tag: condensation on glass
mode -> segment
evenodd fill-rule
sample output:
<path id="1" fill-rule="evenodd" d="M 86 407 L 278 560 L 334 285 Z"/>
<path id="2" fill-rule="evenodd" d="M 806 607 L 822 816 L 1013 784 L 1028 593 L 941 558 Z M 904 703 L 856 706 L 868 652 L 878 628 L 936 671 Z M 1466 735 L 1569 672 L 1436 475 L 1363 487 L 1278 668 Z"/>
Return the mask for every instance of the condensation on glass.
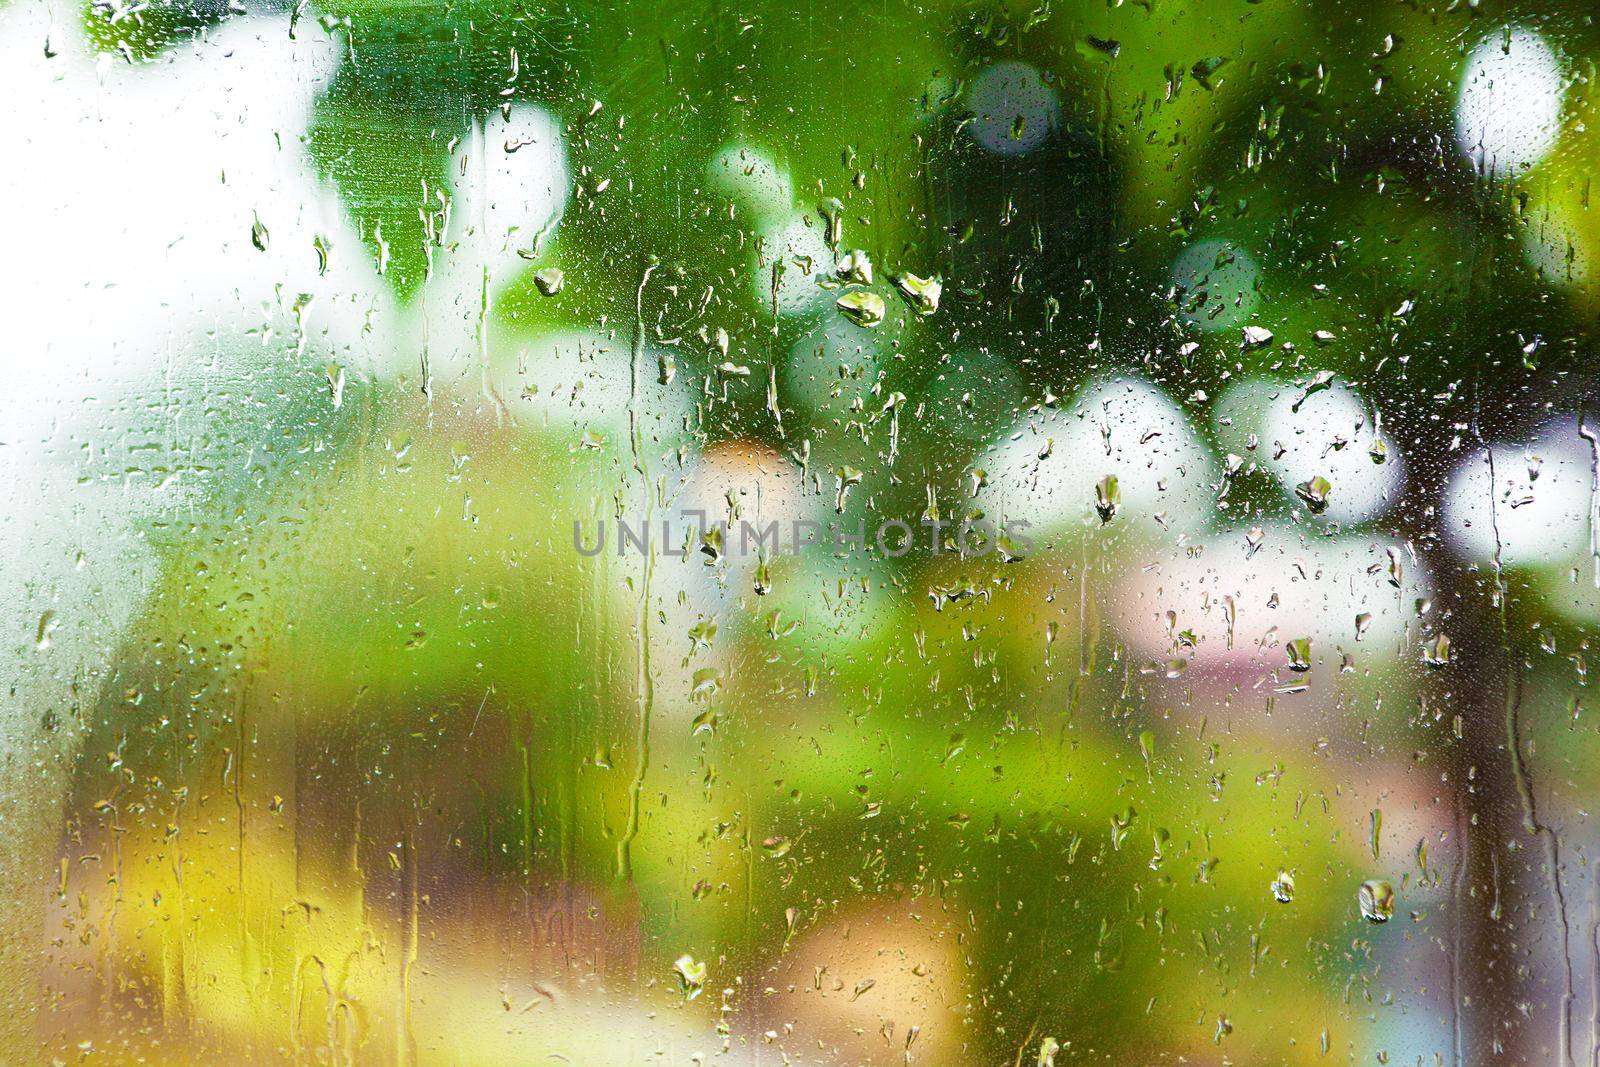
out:
<path id="1" fill-rule="evenodd" d="M 1594 12 L 1583 3 L 1358 5 L 1341 0 L 683 4 L 18 0 L 0 9 L 4 231 L 0 558 L 0 1060 L 7 1063 L 576 1064 L 1559 1064 L 1600 1061 L 1600 749 L 1587 668 L 1600 619 L 1596 403 L 1600 252 Z"/>

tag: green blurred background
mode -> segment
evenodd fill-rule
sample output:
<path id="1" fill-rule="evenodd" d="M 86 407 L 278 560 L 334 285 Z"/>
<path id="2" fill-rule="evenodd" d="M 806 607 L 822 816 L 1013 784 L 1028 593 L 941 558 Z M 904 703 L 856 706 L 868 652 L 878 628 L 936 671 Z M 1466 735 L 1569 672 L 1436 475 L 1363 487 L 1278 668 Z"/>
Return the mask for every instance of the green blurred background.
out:
<path id="1" fill-rule="evenodd" d="M 1593 403 L 1600 230 L 1590 206 L 1597 26 L 1585 4 L 1156 0 L 1144 3 L 586 3 L 12 4 L 0 9 L 12 117 L 3 124 L 13 242 L 4 455 L 7 714 L 0 784 L 4 1062 L 531 1064 L 1600 1063 L 1600 913 L 1586 808 L 1600 792 L 1585 661 L 1600 614 Z M 739 522 L 879 524 L 1025 521 L 1032 548 L 739 551 Z M 645 554 L 615 551 L 617 522 L 678 523 Z M 732 525 L 723 546 L 683 540 L 690 509 Z M 836 302 L 870 292 L 883 320 L 863 325 Z"/>

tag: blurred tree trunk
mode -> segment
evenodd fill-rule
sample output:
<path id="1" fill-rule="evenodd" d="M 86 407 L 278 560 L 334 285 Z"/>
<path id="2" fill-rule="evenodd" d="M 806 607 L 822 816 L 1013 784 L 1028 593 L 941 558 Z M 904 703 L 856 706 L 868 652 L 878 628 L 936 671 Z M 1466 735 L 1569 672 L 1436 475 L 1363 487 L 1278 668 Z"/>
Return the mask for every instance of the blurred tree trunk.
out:
<path id="1" fill-rule="evenodd" d="M 1448 780 L 1440 785 L 1452 795 L 1459 838 L 1458 869 L 1444 874 L 1451 897 L 1448 921 L 1441 926 L 1450 936 L 1454 1062 L 1462 1067 L 1490 1063 L 1564 1063 L 1558 1041 L 1559 1017 L 1543 1009 L 1549 1001 L 1539 962 L 1546 948 L 1534 921 L 1551 906 L 1553 872 L 1545 871 L 1546 850 L 1532 829 L 1511 747 L 1516 705 L 1523 681 L 1520 660 L 1524 654 L 1502 612 L 1503 581 L 1496 565 L 1473 560 L 1449 549 L 1440 549 L 1433 561 L 1433 608 L 1419 620 L 1424 641 L 1446 633 L 1453 644 L 1451 663 L 1436 670 L 1436 683 L 1422 686 L 1429 700 L 1441 702 L 1438 730 Z M 1442 469 L 1417 479 L 1421 487 L 1446 485 L 1448 476 Z"/>

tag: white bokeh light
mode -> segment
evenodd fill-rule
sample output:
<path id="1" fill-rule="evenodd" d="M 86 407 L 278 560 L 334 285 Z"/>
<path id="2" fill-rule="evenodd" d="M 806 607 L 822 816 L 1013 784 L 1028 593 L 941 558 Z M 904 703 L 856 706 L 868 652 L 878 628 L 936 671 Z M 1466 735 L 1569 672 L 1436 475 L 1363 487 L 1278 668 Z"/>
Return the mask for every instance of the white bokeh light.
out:
<path id="1" fill-rule="evenodd" d="M 765 152 L 752 146 L 734 143 L 725 146 L 715 154 L 706 169 L 707 182 L 713 191 L 730 199 L 738 209 L 763 222 L 781 218 L 792 209 L 794 192 L 790 176 Z"/>
<path id="2" fill-rule="evenodd" d="M 652 441 L 659 437 L 688 436 L 683 424 L 695 406 L 684 376 L 675 376 L 671 383 L 662 383 L 658 370 L 663 352 L 649 346 L 640 354 L 638 397 L 633 399 L 635 370 L 630 342 L 595 332 L 576 331 L 543 335 L 528 343 L 521 356 L 527 372 L 519 373 L 508 367 L 498 369 L 499 388 L 504 395 L 519 396 L 515 410 L 525 427 L 551 430 L 557 438 L 570 443 L 583 430 L 604 436 L 606 443 L 626 451 L 630 412 L 635 406 L 641 415 L 641 429 Z"/>
<path id="3" fill-rule="evenodd" d="M 1207 448 L 1178 406 L 1155 385 L 1138 379 L 1120 378 L 1091 384 L 1060 409 L 1045 408 L 1017 425 L 975 465 L 985 468 L 992 486 L 980 495 L 980 502 L 1007 519 L 1025 519 L 1043 531 L 1090 520 L 1095 512 L 1095 486 L 1106 474 L 1118 477 L 1122 512 L 1140 523 L 1163 523 L 1171 530 L 1182 530 L 1202 521 L 1213 501 L 1214 464 Z"/>
<path id="4" fill-rule="evenodd" d="M 1471 51 L 1464 66 L 1456 112 L 1457 143 L 1479 171 L 1507 177 L 1538 162 L 1549 152 L 1559 138 L 1564 87 L 1561 61 L 1541 34 L 1529 27 L 1516 26 L 1484 36 Z"/>
<path id="5" fill-rule="evenodd" d="M 1367 521 L 1381 514 L 1404 482 L 1404 462 L 1394 441 L 1382 437 L 1383 463 L 1373 462 L 1372 446 L 1382 435 L 1376 434 L 1362 398 L 1354 388 L 1335 381 L 1330 387 L 1306 395 L 1303 386 L 1257 378 L 1237 382 L 1218 400 L 1219 438 L 1229 450 L 1258 463 L 1277 477 L 1287 497 L 1293 501 L 1294 486 L 1319 475 L 1333 485 L 1324 515 L 1328 521 L 1351 523 Z M 1255 434 L 1258 444 L 1252 452 L 1246 448 L 1250 434 Z"/>
<path id="6" fill-rule="evenodd" d="M 796 315 L 817 308 L 833 295 L 819 284 L 819 280 L 832 269 L 834 260 L 825 238 L 820 218 L 796 213 L 785 220 L 781 220 L 764 234 L 761 251 L 752 256 L 751 282 L 755 295 L 763 307 L 770 307 L 774 301 L 772 271 L 775 263 L 780 269 L 776 292 L 777 311 L 784 315 Z"/>
<path id="7" fill-rule="evenodd" d="M 1055 131 L 1059 121 L 1059 105 L 1056 92 L 1037 68 L 1021 61 L 1007 60 L 987 66 L 977 75 L 966 94 L 966 104 L 971 116 L 966 128 L 973 140 L 990 153 L 1008 156 L 1022 155 L 1040 147 Z"/>
<path id="8" fill-rule="evenodd" d="M 667 506 L 651 515 L 649 526 L 636 505 L 628 510 L 624 521 L 655 550 L 650 580 L 659 626 L 652 627 L 651 640 L 658 715 L 685 723 L 702 708 L 690 699 L 697 671 L 715 667 L 726 678 L 733 674 L 737 645 L 724 639 L 685 655 L 685 636 L 697 623 L 710 622 L 726 629 L 762 626 L 765 614 L 757 610 L 773 598 L 758 598 L 754 585 L 762 554 L 783 574 L 780 556 L 790 550 L 795 522 L 826 522 L 832 511 L 823 495 L 807 494 L 801 471 L 792 459 L 757 441 L 724 441 L 688 457 L 684 470 L 669 477 Z M 632 541 L 619 559 L 617 516 L 603 512 L 588 519 L 582 533 L 586 545 L 593 546 L 599 522 L 604 522 L 608 565 L 642 580 L 644 558 Z M 605 586 L 610 608 L 621 625 L 638 611 L 638 584 L 618 581 Z M 695 531 L 724 523 L 724 555 L 714 560 L 693 539 Z M 778 547 L 759 539 L 772 523 L 777 523 Z"/>
<path id="9" fill-rule="evenodd" d="M 1590 495 L 1593 487 L 1592 462 L 1587 445 L 1578 436 L 1574 425 L 1561 429 L 1551 428 L 1524 445 L 1498 444 L 1465 457 L 1452 474 L 1444 498 L 1443 527 L 1446 535 L 1462 554 L 1481 560 L 1493 559 L 1498 548 L 1501 564 L 1573 566 L 1588 553 Z M 1491 456 L 1493 463 L 1493 483 L 1490 478 Z"/>
<path id="10" fill-rule="evenodd" d="M 1310 536 L 1292 525 L 1266 527 L 1255 550 L 1238 531 L 1207 538 L 1201 551 L 1181 554 L 1129 576 L 1121 595 L 1114 600 L 1119 630 L 1140 655 L 1155 658 L 1171 654 L 1171 628 L 1190 631 L 1197 637 L 1196 666 L 1249 675 L 1284 664 L 1283 642 L 1303 637 L 1311 638 L 1313 657 L 1326 668 L 1339 663 L 1337 649 L 1354 654 L 1364 648 L 1385 657 L 1402 641 L 1414 616 L 1414 601 L 1429 589 L 1423 566 L 1402 543 L 1386 539 Z M 1362 616 L 1359 642 L 1357 616 Z"/>

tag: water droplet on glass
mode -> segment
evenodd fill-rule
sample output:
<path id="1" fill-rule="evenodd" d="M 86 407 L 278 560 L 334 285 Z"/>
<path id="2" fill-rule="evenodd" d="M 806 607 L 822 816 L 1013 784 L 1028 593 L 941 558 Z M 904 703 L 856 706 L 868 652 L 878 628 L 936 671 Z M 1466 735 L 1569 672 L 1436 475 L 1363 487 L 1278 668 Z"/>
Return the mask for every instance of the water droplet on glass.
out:
<path id="1" fill-rule="evenodd" d="M 917 314 L 925 316 L 932 315 L 937 311 L 942 291 L 942 284 L 938 275 L 924 278 L 906 271 L 895 278 L 895 284 Z"/>
<path id="2" fill-rule="evenodd" d="M 1097 484 L 1095 506 L 1102 523 L 1109 523 L 1119 510 L 1121 503 L 1121 493 L 1117 477 L 1113 475 L 1106 475 Z"/>
<path id="3" fill-rule="evenodd" d="M 51 647 L 53 634 L 59 626 L 59 620 L 54 610 L 45 610 L 38 619 L 35 644 L 36 649 L 42 651 Z"/>
<path id="4" fill-rule="evenodd" d="M 867 252 L 860 250 L 853 250 L 841 258 L 836 267 L 836 276 L 843 282 L 869 285 L 873 282 L 873 267 Z"/>
<path id="5" fill-rule="evenodd" d="M 560 268 L 548 267 L 537 271 L 534 276 L 535 284 L 541 294 L 546 297 L 554 296 L 561 291 L 564 285 L 564 273 Z"/>
<path id="6" fill-rule="evenodd" d="M 1440 668 L 1448 665 L 1451 660 L 1451 641 L 1447 634 L 1441 633 L 1423 646 L 1423 660 L 1429 667 Z"/>
<path id="7" fill-rule="evenodd" d="M 1385 923 L 1393 916 L 1395 908 L 1395 891 L 1387 880 L 1375 879 L 1362 882 L 1358 892 L 1358 901 L 1362 916 L 1370 922 L 1377 924 Z"/>
<path id="8" fill-rule="evenodd" d="M 1319 514 L 1326 510 L 1332 487 L 1328 480 L 1319 474 L 1295 486 L 1295 493 L 1304 502 L 1313 514 Z"/>
<path id="9" fill-rule="evenodd" d="M 882 323 L 886 312 L 884 301 L 875 293 L 863 289 L 845 294 L 837 300 L 836 305 L 842 314 L 853 323 L 864 328 L 875 327 Z"/>
<path id="10" fill-rule="evenodd" d="M 706 964 L 702 961 L 697 961 L 691 954 L 685 953 L 674 962 L 673 968 L 679 982 L 680 990 L 689 1002 L 698 997 L 703 990 L 707 973 Z"/>

